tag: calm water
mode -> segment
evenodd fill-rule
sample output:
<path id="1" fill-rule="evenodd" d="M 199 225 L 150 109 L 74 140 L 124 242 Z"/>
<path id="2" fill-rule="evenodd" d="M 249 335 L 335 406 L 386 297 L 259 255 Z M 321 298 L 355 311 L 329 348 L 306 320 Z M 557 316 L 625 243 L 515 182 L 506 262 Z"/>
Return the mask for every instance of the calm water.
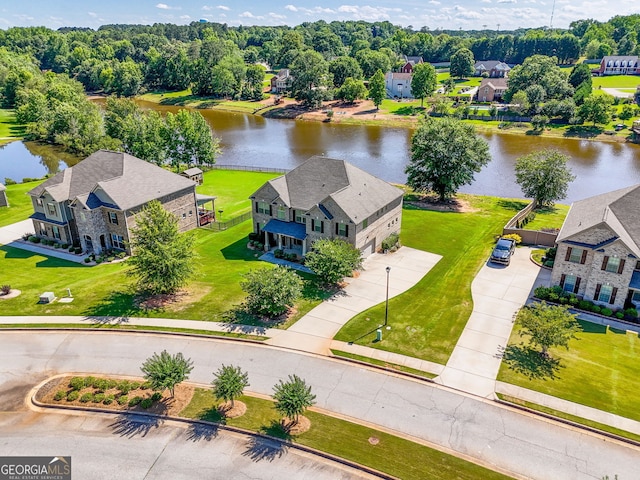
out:
<path id="1" fill-rule="evenodd" d="M 388 181 L 402 183 L 406 180 L 404 169 L 409 159 L 409 149 L 412 130 L 404 128 L 344 125 L 313 122 L 267 119 L 251 115 L 204 110 L 203 114 L 221 141 L 223 152 L 216 163 L 225 164 L 293 168 L 313 155 L 323 155 L 346 160 Z M 573 201 L 640 182 L 640 145 L 592 142 L 584 140 L 543 138 L 515 135 L 489 134 L 484 136 L 490 146 L 492 162 L 478 174 L 473 184 L 462 188 L 462 192 L 513 197 L 523 197 L 519 187 L 515 182 L 514 163 L 519 156 L 543 148 L 555 148 L 570 156 L 570 166 L 577 178 L 571 185 L 565 203 Z M 40 176 L 74 164 L 78 159 L 62 155 L 51 147 L 15 142 L 0 150 L 0 182 L 5 176 L 18 180 L 24 177 Z M 142 107 L 166 111 L 177 111 L 180 107 L 162 106 L 146 102 L 139 102 Z"/>

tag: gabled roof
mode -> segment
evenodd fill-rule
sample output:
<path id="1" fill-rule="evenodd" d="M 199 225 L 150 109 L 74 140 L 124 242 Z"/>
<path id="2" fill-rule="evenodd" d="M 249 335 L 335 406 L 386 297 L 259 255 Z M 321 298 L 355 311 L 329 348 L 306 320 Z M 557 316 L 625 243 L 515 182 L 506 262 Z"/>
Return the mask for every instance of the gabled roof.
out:
<path id="1" fill-rule="evenodd" d="M 142 205 L 150 201 L 195 186 L 194 182 L 180 175 L 175 174 L 150 163 L 125 153 L 105 150 L 99 150 L 77 164 L 59 173 L 28 192 L 31 196 L 40 197 L 46 190 L 56 202 L 79 200 L 82 204 L 90 208 L 89 204 L 97 205 L 96 199 L 89 200 L 92 194 L 99 186 L 114 202 L 116 207 L 125 210 Z"/>
<path id="2" fill-rule="evenodd" d="M 400 72 L 386 72 L 388 73 L 384 76 L 388 79 L 388 78 L 400 80 L 411 80 L 414 74 L 410 73 Z"/>
<path id="3" fill-rule="evenodd" d="M 493 60 L 487 60 L 483 61 L 477 61 L 474 65 L 474 70 L 485 70 L 489 71 L 493 69 L 500 70 L 505 70 L 507 71 L 511 69 L 507 64 L 501 61 Z"/>
<path id="4" fill-rule="evenodd" d="M 569 240 L 581 232 L 596 227 L 605 227 L 610 229 L 636 256 L 640 256 L 640 184 L 595 196 L 573 203 L 557 237 L 558 242 Z"/>
<path id="5" fill-rule="evenodd" d="M 195 167 L 184 170 L 182 173 L 182 175 L 191 176 L 201 174 L 204 172 L 199 168 Z"/>
<path id="6" fill-rule="evenodd" d="M 342 160 L 328 158 L 323 156 L 315 156 L 293 170 L 282 176 L 267 182 L 277 193 L 280 199 L 290 208 L 307 211 L 316 206 L 322 210 L 330 210 L 329 200 L 333 200 L 355 224 L 360 222 L 391 202 L 401 197 L 404 193 L 400 189 Z"/>
<path id="7" fill-rule="evenodd" d="M 496 78 L 483 78 L 480 85 L 479 84 L 479 89 L 486 86 L 491 86 L 494 90 L 502 88 L 503 89 L 507 88 L 508 83 L 508 79 L 504 77 L 500 77 Z"/>

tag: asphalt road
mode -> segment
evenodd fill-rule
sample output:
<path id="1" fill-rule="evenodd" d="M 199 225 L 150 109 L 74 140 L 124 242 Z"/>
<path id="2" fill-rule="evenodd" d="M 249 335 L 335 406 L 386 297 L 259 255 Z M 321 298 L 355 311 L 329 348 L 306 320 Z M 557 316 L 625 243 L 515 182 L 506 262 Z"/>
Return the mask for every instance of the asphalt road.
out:
<path id="1" fill-rule="evenodd" d="M 270 347 L 165 335 L 107 333 L 31 332 L 3 332 L 0 336 L 0 405 L 9 405 L 21 387 L 23 375 L 31 378 L 32 383 L 45 376 L 65 372 L 138 375 L 141 362 L 156 351 L 182 352 L 196 364 L 190 379 L 200 383 L 210 383 L 213 373 L 222 363 L 239 365 L 249 373 L 250 391 L 271 395 L 273 384 L 294 372 L 311 383 L 319 407 L 417 437 L 527 478 L 542 479 L 600 479 L 606 475 L 624 480 L 637 478 L 640 449 L 497 406 L 493 403 L 429 384 L 382 373 L 354 365 L 329 359 Z"/>

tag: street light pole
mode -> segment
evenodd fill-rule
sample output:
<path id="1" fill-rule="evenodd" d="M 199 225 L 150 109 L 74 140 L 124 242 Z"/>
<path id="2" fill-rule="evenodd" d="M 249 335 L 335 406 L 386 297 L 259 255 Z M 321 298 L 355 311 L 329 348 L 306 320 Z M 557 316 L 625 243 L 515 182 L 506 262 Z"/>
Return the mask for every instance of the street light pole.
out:
<path id="1" fill-rule="evenodd" d="M 389 276 L 391 268 L 388 265 L 386 268 L 387 277 L 386 282 L 386 296 L 385 313 L 385 317 L 384 326 L 387 326 L 388 322 L 388 312 L 389 292 Z"/>

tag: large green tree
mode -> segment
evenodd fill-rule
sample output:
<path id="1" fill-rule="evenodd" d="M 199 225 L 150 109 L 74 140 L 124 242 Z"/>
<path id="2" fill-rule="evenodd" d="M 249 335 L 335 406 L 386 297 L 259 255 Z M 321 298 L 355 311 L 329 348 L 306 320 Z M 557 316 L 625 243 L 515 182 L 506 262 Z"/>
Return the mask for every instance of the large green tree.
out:
<path id="1" fill-rule="evenodd" d="M 520 186 L 525 196 L 535 199 L 539 206 L 552 205 L 556 200 L 565 199 L 570 182 L 576 179 L 567 165 L 569 157 L 556 150 L 548 149 L 533 152 L 518 158 L 515 165 L 516 181 Z"/>
<path id="2" fill-rule="evenodd" d="M 382 102 L 386 97 L 386 90 L 385 79 L 384 75 L 380 69 L 373 76 L 370 80 L 369 87 L 369 95 L 375 106 L 377 110 L 382 103 Z"/>
<path id="3" fill-rule="evenodd" d="M 174 355 L 169 354 L 165 349 L 159 354 L 155 353 L 145 361 L 141 367 L 145 379 L 150 382 L 153 389 L 160 391 L 168 389 L 172 397 L 174 396 L 175 387 L 182 382 L 188 379 L 193 367 L 193 363 L 190 359 L 186 358 L 180 352 Z"/>
<path id="4" fill-rule="evenodd" d="M 167 113 L 165 120 L 165 133 L 166 157 L 170 164 L 178 171 L 182 165 L 211 165 L 215 163 L 216 157 L 220 152 L 219 139 L 213 136 L 211 129 L 200 112 L 181 109 L 177 114 Z"/>
<path id="5" fill-rule="evenodd" d="M 252 313 L 272 317 L 280 315 L 284 313 L 293 306 L 295 302 L 302 292 L 303 282 L 299 275 L 289 268 L 282 266 L 277 266 L 272 269 L 251 270 L 243 275 L 243 280 L 239 286 L 248 294 L 245 302 L 248 310 Z"/>
<path id="6" fill-rule="evenodd" d="M 407 185 L 419 192 L 434 191 L 443 200 L 455 194 L 460 186 L 471 183 L 474 178 L 474 173 L 479 172 L 490 160 L 489 148 L 486 142 L 475 133 L 473 126 L 456 119 L 455 118 L 428 118 L 420 123 L 411 140 L 411 159 L 405 170 L 408 176 Z"/>
<path id="7" fill-rule="evenodd" d="M 131 268 L 126 272 L 136 279 L 138 287 L 141 291 L 153 294 L 172 294 L 188 283 L 195 271 L 195 263 L 197 256 L 194 250 L 194 237 L 187 233 L 179 233 L 178 226 L 178 220 L 172 213 L 167 211 L 158 201 L 152 201 L 147 204 L 136 218 L 136 223 L 131 229 L 131 238 L 130 247 L 133 255 L 127 262 Z"/>
<path id="8" fill-rule="evenodd" d="M 307 253 L 305 259 L 305 265 L 311 269 L 321 280 L 328 284 L 333 284 L 337 283 L 347 276 L 351 275 L 353 271 L 361 267 L 362 263 L 362 257 L 361 252 L 348 242 L 340 239 L 320 239 L 314 242 L 312 251 Z"/>
<path id="9" fill-rule="evenodd" d="M 348 77 L 342 85 L 336 92 L 335 97 L 339 99 L 349 103 L 353 103 L 357 101 L 366 98 L 368 92 L 362 80 L 358 80 Z"/>
<path id="10" fill-rule="evenodd" d="M 328 67 L 328 63 L 320 53 L 309 50 L 303 52 L 299 55 L 291 66 L 291 74 L 293 78 L 292 86 L 291 90 L 294 98 L 309 107 L 317 107 L 321 105 L 323 101 L 329 99 L 331 94 L 330 89 L 332 85 L 332 79 Z"/>
<path id="11" fill-rule="evenodd" d="M 519 335 L 528 337 L 531 344 L 539 346 L 541 350 L 540 354 L 546 358 L 548 355 L 548 349 L 555 346 L 561 346 L 567 349 L 570 340 L 576 338 L 576 333 L 582 330 L 581 329 L 575 314 L 569 313 L 567 305 L 550 305 L 545 302 L 540 302 L 521 308 L 516 317 L 516 325 L 520 326 Z"/>
<path id="12" fill-rule="evenodd" d="M 414 68 L 411 84 L 411 89 L 412 93 L 415 98 L 420 98 L 421 102 L 421 106 L 423 106 L 424 97 L 433 94 L 437 85 L 437 75 L 434 67 L 428 63 L 418 63 Z"/>
<path id="13" fill-rule="evenodd" d="M 353 57 L 341 56 L 331 61 L 329 65 L 329 70 L 333 77 L 334 88 L 340 88 L 348 77 L 358 80 L 363 80 L 363 72 L 359 64 Z"/>
<path id="14" fill-rule="evenodd" d="M 463 77 L 471 75 L 474 73 L 474 57 L 472 52 L 466 48 L 461 48 L 452 55 L 450 61 L 450 73 L 451 77 L 463 78 Z"/>
<path id="15" fill-rule="evenodd" d="M 508 87 L 505 93 L 504 97 L 509 103 L 516 92 L 523 91 L 528 87 L 532 85 L 539 85 L 543 87 L 545 92 L 545 97 L 549 99 L 554 98 L 560 100 L 572 96 L 575 91 L 569 82 L 566 72 L 557 65 L 557 58 L 543 55 L 533 55 L 529 57 L 520 65 L 515 66 L 509 73 Z"/>
<path id="16" fill-rule="evenodd" d="M 304 413 L 306 409 L 314 404 L 316 396 L 311 393 L 311 386 L 307 385 L 303 379 L 294 374 L 289 376 L 287 381 L 280 380 L 278 384 L 273 387 L 274 391 L 273 397 L 275 401 L 274 407 L 282 415 L 291 419 L 294 425 L 298 423 L 300 415 Z"/>
<path id="17" fill-rule="evenodd" d="M 580 119 L 585 122 L 593 122 L 593 127 L 597 124 L 605 124 L 609 122 L 611 118 L 611 109 L 613 102 L 613 97 L 609 95 L 604 94 L 602 95 L 593 95 L 586 97 L 578 109 L 577 114 Z"/>
<path id="18" fill-rule="evenodd" d="M 243 97 L 251 100 L 258 101 L 262 99 L 263 95 L 263 83 L 265 76 L 265 70 L 263 65 L 249 65 L 246 70 L 245 84 L 243 90 Z"/>

